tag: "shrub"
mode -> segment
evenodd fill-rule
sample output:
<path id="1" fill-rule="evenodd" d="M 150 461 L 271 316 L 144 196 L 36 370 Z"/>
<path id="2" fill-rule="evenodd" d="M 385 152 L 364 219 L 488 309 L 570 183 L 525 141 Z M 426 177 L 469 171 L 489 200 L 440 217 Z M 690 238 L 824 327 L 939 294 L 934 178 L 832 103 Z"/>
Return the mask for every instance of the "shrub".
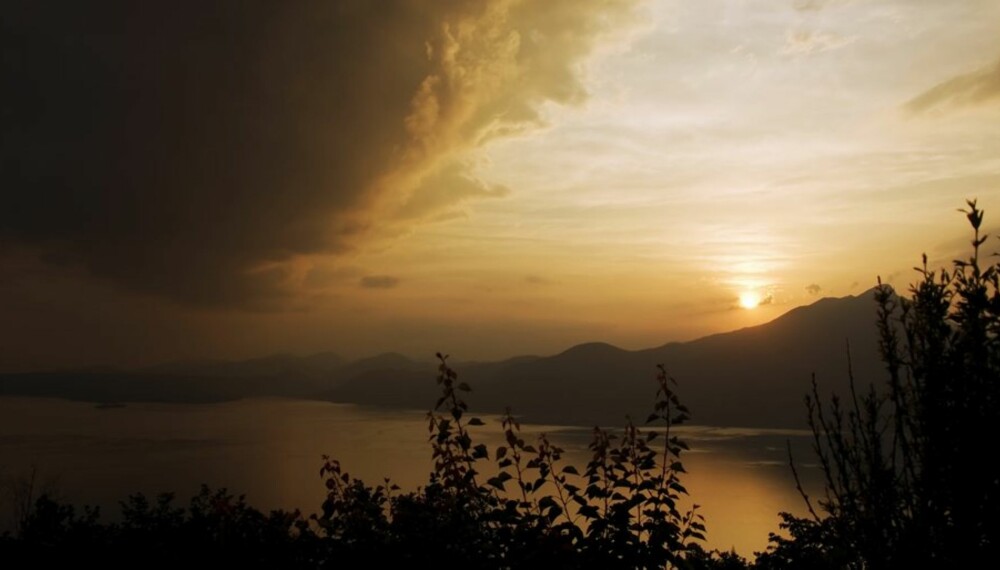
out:
<path id="1" fill-rule="evenodd" d="M 792 540 L 773 537 L 774 548 L 758 561 L 762 568 L 801 567 L 819 560 L 828 567 L 893 568 L 930 564 L 940 567 L 971 567 L 991 554 L 998 543 L 1000 476 L 991 462 L 983 461 L 984 453 L 994 445 L 1000 420 L 1000 293 L 997 265 L 983 264 L 979 252 L 987 237 L 980 232 L 983 213 L 972 200 L 964 212 L 973 230 L 971 257 L 953 262 L 951 270 L 929 271 L 925 254 L 918 281 L 909 288 L 909 298 L 897 296 L 891 287 L 880 282 L 875 295 L 881 354 L 888 374 L 885 386 L 858 393 L 852 372 L 847 402 L 834 396 L 829 405 L 822 405 L 814 379 L 812 396 L 806 399 L 816 455 L 825 477 L 825 496 L 818 503 L 820 514 L 805 495 L 813 519 L 798 519 L 785 514 L 783 527 L 791 533 Z"/>
<path id="2" fill-rule="evenodd" d="M 661 366 L 654 410 L 646 420 L 662 429 L 643 431 L 629 421 L 620 437 L 596 427 L 591 445 L 592 458 L 583 470 L 563 462 L 563 451 L 543 434 L 532 444 L 523 439 L 517 419 L 509 411 L 500 419 L 505 443 L 491 452 L 485 444 L 475 444 L 468 428 L 486 424 L 478 417 L 467 417 L 468 407 L 463 396 L 472 390 L 447 363 L 447 356 L 440 355 L 438 382 L 442 394 L 427 418 L 434 468 L 427 486 L 417 491 L 393 497 L 391 484 L 368 487 L 343 472 L 339 463 L 328 459 L 322 470 L 329 493 L 317 522 L 330 538 L 368 552 L 394 553 L 395 562 L 432 562 L 438 566 L 472 568 L 661 568 L 693 563 L 695 556 L 706 557 L 692 541 L 704 539 L 705 526 L 696 506 L 682 513 L 679 503 L 687 493 L 678 476 L 685 471 L 679 457 L 687 445 L 670 429 L 689 418 L 671 387 L 674 382 Z M 493 461 L 496 474 L 484 479 L 479 467 L 486 462 Z M 359 547 L 364 542 L 379 545 L 374 549 Z"/>
<path id="3" fill-rule="evenodd" d="M 275 511 L 265 514 L 247 505 L 243 497 L 232 496 L 225 489 L 213 491 L 204 486 L 187 508 L 174 506 L 172 494 L 162 494 L 153 502 L 142 495 L 134 495 L 122 504 L 122 521 L 115 523 L 101 523 L 97 509 L 85 508 L 80 515 L 73 506 L 59 503 L 44 495 L 38 499 L 15 538 L 0 537 L 4 560 L 13 567 L 75 565 L 88 561 L 114 568 L 133 567 L 137 564 L 152 568 L 175 568 L 182 565 L 302 568 L 314 568 L 323 557 L 316 536 L 304 527 L 305 521 L 295 512 Z"/>

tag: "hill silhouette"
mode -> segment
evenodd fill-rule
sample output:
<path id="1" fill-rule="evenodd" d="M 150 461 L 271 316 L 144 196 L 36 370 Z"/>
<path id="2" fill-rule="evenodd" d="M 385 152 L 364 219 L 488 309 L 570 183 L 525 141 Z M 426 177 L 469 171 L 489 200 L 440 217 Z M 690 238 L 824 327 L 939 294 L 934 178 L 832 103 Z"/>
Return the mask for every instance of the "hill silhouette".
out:
<path id="1" fill-rule="evenodd" d="M 654 387 L 655 365 L 661 362 L 680 383 L 677 389 L 699 423 L 761 427 L 801 427 L 805 425 L 802 400 L 814 371 L 822 386 L 830 388 L 846 385 L 848 342 L 855 372 L 860 379 L 871 378 L 881 370 L 875 326 L 875 305 L 870 291 L 854 297 L 824 299 L 805 307 L 797 308 L 767 324 L 645 350 L 627 351 L 607 344 L 595 343 L 579 345 L 555 356 L 506 368 L 479 392 L 488 401 L 505 401 L 529 418 L 558 423 L 599 422 L 612 425 L 628 413 L 638 420 Z"/>
<path id="2" fill-rule="evenodd" d="M 475 408 L 500 413 L 508 404 L 517 414 L 532 422 L 577 425 L 617 425 L 626 414 L 641 421 L 654 385 L 655 365 L 662 362 L 679 383 L 678 390 L 700 424 L 758 427 L 806 427 L 802 401 L 814 372 L 824 390 L 846 386 L 848 363 L 848 341 L 855 375 L 861 380 L 877 378 L 882 366 L 878 353 L 873 290 L 856 296 L 822 299 L 811 305 L 797 308 L 768 323 L 686 342 L 677 342 L 646 350 L 628 351 L 606 343 L 582 343 L 554 356 L 517 358 L 497 363 L 470 363 L 457 366 L 462 379 L 473 385 Z M 421 369 L 371 371 L 342 383 L 323 394 L 327 399 L 365 404 L 417 408 L 425 407 L 429 390 L 427 373 Z"/>
<path id="3" fill-rule="evenodd" d="M 839 388 L 847 382 L 847 341 L 858 380 L 877 379 L 882 367 L 878 356 L 873 293 L 869 291 L 856 296 L 822 299 L 808 306 L 799 307 L 766 324 L 633 352 L 600 342 L 577 345 L 551 357 L 521 356 L 497 362 L 469 362 L 455 364 L 463 380 L 474 386 L 473 405 L 484 412 L 502 412 L 507 405 L 526 420 L 541 423 L 618 425 L 627 414 L 641 421 L 655 386 L 655 365 L 662 362 L 679 383 L 678 391 L 701 424 L 759 427 L 804 427 L 802 400 L 814 371 L 824 389 Z M 133 371 L 93 370 L 0 375 L 0 394 L 57 397 L 96 402 L 162 401 L 179 402 L 209 402 L 263 396 L 315 398 L 366 405 L 426 409 L 433 392 L 434 365 L 391 352 L 350 362 L 330 352 L 307 356 L 278 355 L 241 361 L 193 361 L 169 363 Z"/>

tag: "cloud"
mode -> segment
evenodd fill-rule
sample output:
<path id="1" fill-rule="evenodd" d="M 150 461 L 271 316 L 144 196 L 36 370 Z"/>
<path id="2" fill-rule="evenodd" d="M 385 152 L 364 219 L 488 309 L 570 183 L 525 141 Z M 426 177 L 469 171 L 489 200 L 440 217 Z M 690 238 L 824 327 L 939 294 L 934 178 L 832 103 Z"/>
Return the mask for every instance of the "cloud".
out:
<path id="1" fill-rule="evenodd" d="M 819 294 L 822 290 L 820 285 L 814 283 L 809 285 L 805 288 L 808 294 L 815 296 Z"/>
<path id="2" fill-rule="evenodd" d="M 535 129 L 545 122 L 538 109 L 545 101 L 571 105 L 586 99 L 580 65 L 597 44 L 630 23 L 633 0 L 557 0 L 546 2 L 451 0 L 419 4 L 408 0 L 274 3 L 220 0 L 194 3 L 68 5 L 57 11 L 27 2 L 7 10 L 0 26 L 0 71 L 7 81 L 0 93 L 0 180 L 6 200 L 0 212 L 0 247 L 26 248 L 132 291 L 196 305 L 248 307 L 283 303 L 301 285 L 308 258 L 343 255 L 376 235 L 401 235 L 398 226 L 442 216 L 462 200 L 502 196 L 509 190 L 477 178 L 472 155 L 490 140 Z"/>
<path id="3" fill-rule="evenodd" d="M 820 11 L 828 7 L 841 5 L 847 5 L 853 3 L 854 0 L 793 0 L 793 6 L 795 10 L 802 11 Z"/>
<path id="4" fill-rule="evenodd" d="M 785 55 L 802 56 L 838 49 L 854 43 L 859 37 L 855 36 L 845 36 L 831 32 L 815 31 L 795 31 L 789 30 L 786 35 L 786 41 L 780 52 Z"/>
<path id="5" fill-rule="evenodd" d="M 435 218 L 442 218 L 442 210 L 459 202 L 474 198 L 500 198 L 509 194 L 511 189 L 502 185 L 489 184 L 470 173 L 468 165 L 460 163 L 451 163 L 422 179 L 408 199 L 396 210 L 395 215 L 403 219 L 417 219 L 426 218 L 428 214 L 439 213 Z"/>
<path id="6" fill-rule="evenodd" d="M 774 298 L 772 294 L 769 294 L 762 298 L 758 304 L 758 306 L 765 306 L 770 305 L 774 303 Z"/>
<path id="7" fill-rule="evenodd" d="M 400 280 L 396 277 L 385 275 L 373 275 L 371 276 L 365 276 L 360 279 L 360 287 L 368 289 L 385 289 L 394 288 L 399 285 Z"/>
<path id="8" fill-rule="evenodd" d="M 1000 104 L 1000 61 L 994 64 L 969 73 L 959 75 L 938 84 L 910 100 L 904 106 L 905 110 L 915 114 L 919 114 L 937 108 L 955 108 L 975 106 L 987 104 Z"/>

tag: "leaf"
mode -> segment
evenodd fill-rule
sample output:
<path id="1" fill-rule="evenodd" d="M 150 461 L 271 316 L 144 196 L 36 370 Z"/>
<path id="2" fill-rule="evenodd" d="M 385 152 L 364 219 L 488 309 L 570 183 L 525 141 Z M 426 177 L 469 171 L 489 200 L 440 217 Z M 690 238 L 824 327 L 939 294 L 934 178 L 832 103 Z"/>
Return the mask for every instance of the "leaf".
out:
<path id="1" fill-rule="evenodd" d="M 477 444 L 473 449 L 472 457 L 475 459 L 488 459 L 488 452 L 486 444 Z"/>
<path id="2" fill-rule="evenodd" d="M 579 475 L 579 473 L 576 467 L 572 465 L 568 465 L 562 469 L 562 473 L 566 473 L 575 475 Z"/>
<path id="3" fill-rule="evenodd" d="M 461 391 L 467 392 L 471 392 L 471 388 L 467 383 L 463 382 L 462 382 L 458 384 L 457 389 Z"/>

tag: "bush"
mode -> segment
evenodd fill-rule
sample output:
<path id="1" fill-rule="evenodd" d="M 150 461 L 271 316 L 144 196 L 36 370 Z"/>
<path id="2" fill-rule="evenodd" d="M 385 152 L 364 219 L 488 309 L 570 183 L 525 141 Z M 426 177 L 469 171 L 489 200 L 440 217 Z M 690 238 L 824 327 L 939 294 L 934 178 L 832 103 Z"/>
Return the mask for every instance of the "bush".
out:
<path id="1" fill-rule="evenodd" d="M 793 536 L 791 540 L 773 537 L 774 547 L 758 561 L 763 568 L 807 567 L 897 568 L 930 564 L 940 567 L 971 567 L 991 555 L 998 544 L 1000 475 L 983 454 L 994 445 L 1000 420 L 1000 295 L 997 265 L 982 264 L 979 250 L 988 238 L 980 233 L 983 213 L 972 200 L 964 212 L 973 230 L 971 257 L 953 262 L 952 270 L 929 271 L 926 254 L 908 298 L 897 296 L 891 287 L 880 282 L 876 292 L 881 354 L 887 370 L 887 382 L 880 390 L 872 386 L 859 395 L 850 372 L 850 394 L 846 402 L 834 396 L 827 407 L 821 404 L 814 379 L 812 396 L 806 399 L 816 454 L 826 479 L 826 494 L 818 503 L 821 516 L 806 495 L 812 519 L 796 519 L 785 514 L 783 527 Z"/>
<path id="2" fill-rule="evenodd" d="M 582 471 L 562 461 L 564 451 L 542 434 L 533 445 L 521 438 L 519 422 L 509 411 L 501 420 L 505 442 L 491 453 L 485 444 L 475 444 L 468 428 L 486 424 L 477 417 L 466 418 L 468 407 L 462 396 L 471 390 L 447 363 L 447 357 L 439 354 L 440 365 L 437 381 L 443 393 L 427 419 L 435 468 L 426 487 L 414 492 L 392 497 L 395 487 L 388 483 L 372 488 L 346 474 L 338 462 L 328 459 L 322 470 L 329 493 L 317 522 L 327 535 L 343 545 L 390 563 L 432 563 L 438 566 L 470 568 L 659 568 L 686 565 L 708 557 L 691 541 L 704 539 L 705 526 L 696 506 L 682 513 L 678 503 L 687 492 L 678 476 L 685 471 L 679 457 L 687 445 L 670 430 L 687 419 L 688 413 L 671 388 L 672 380 L 660 367 L 656 402 L 647 422 L 659 425 L 661 430 L 642 431 L 629 420 L 620 438 L 596 427 L 590 449 L 593 457 Z M 485 479 L 479 468 L 482 462 L 493 461 L 496 474 Z"/>
<path id="3" fill-rule="evenodd" d="M 318 542 L 297 512 L 276 511 L 266 514 L 247 505 L 243 497 L 232 496 L 225 489 L 213 491 L 204 486 L 187 508 L 174 506 L 172 494 L 164 494 L 151 501 L 143 495 L 134 495 L 122 504 L 122 522 L 101 524 L 97 510 L 86 507 L 80 515 L 73 506 L 59 503 L 45 496 L 39 498 L 15 537 L 0 537 L 4 560 L 13 567 L 75 565 L 89 560 L 112 568 L 141 566 L 153 568 L 176 568 L 183 565 L 228 567 L 233 566 L 297 568 L 313 568 L 322 551 L 317 546 Z"/>

